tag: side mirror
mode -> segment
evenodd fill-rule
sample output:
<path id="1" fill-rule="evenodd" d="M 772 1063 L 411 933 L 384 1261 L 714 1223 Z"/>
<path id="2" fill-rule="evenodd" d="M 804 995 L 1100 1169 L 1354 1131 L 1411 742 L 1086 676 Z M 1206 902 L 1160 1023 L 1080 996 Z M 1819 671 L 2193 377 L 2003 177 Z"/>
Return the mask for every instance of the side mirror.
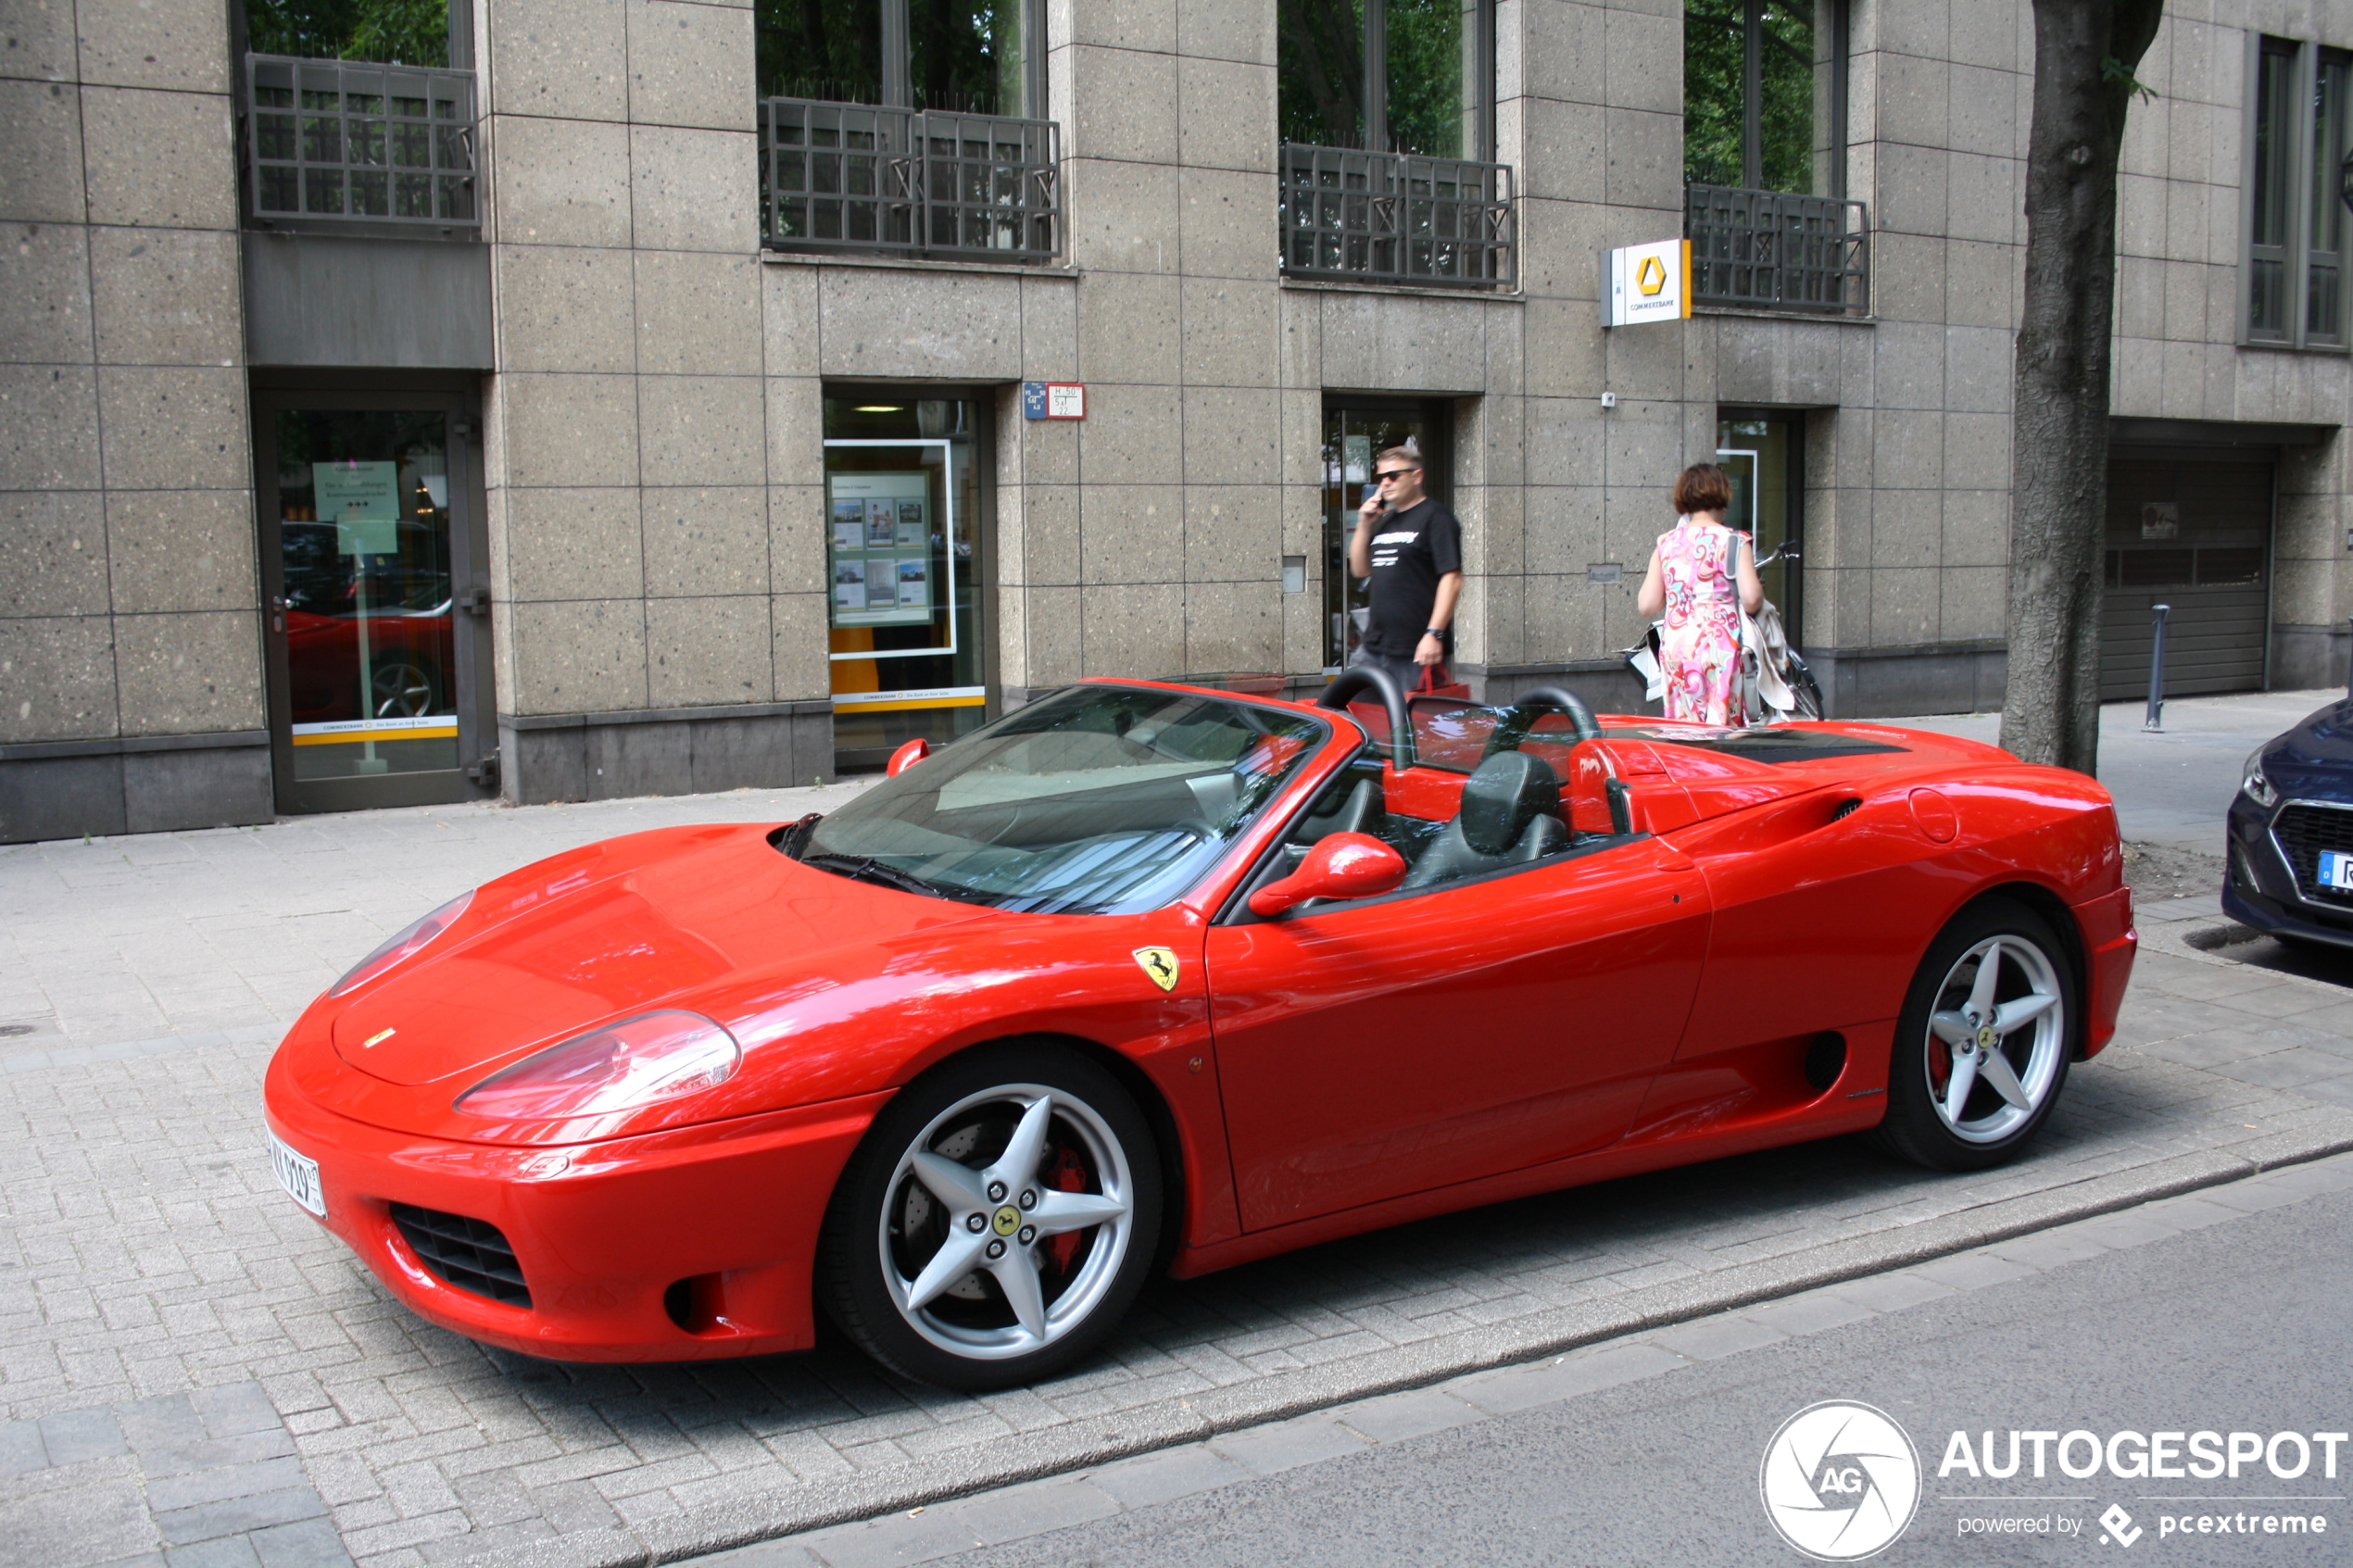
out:
<path id="1" fill-rule="evenodd" d="M 894 751 L 887 763 L 886 775 L 894 778 L 926 758 L 930 749 L 925 739 L 918 737 L 907 742 Z"/>
<path id="2" fill-rule="evenodd" d="M 1315 898 L 1353 898 L 1372 897 L 1396 890 L 1406 875 L 1407 866 L 1397 851 L 1371 835 L 1358 833 L 1339 833 L 1326 835 L 1313 847 L 1300 868 L 1290 875 L 1256 890 L 1247 901 L 1252 912 L 1265 918 L 1278 915 L 1299 904 Z"/>

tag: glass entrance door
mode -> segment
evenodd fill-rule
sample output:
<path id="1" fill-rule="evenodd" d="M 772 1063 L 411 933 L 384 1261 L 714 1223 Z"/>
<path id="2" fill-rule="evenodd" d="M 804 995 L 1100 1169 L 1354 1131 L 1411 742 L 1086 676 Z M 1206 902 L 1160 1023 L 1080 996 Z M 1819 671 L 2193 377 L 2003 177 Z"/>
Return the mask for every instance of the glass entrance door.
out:
<path id="1" fill-rule="evenodd" d="M 916 737 L 940 745 L 984 723 L 988 696 L 987 637 L 980 619 L 987 564 L 982 521 L 987 410 L 981 399 L 837 393 L 824 400 L 825 527 L 836 770 L 847 771 L 878 770 L 897 747 Z"/>
<path id="2" fill-rule="evenodd" d="M 1750 533 L 1760 561 L 1784 545 L 1801 541 L 1804 492 L 1802 416 L 1767 414 L 1751 415 L 1719 409 L 1718 460 L 1731 482 L 1734 499 L 1724 519 L 1729 526 Z M 1801 641 L 1801 562 L 1786 559 L 1760 571 L 1765 596 L 1780 611 L 1786 639 L 1794 646 Z"/>
<path id="3" fill-rule="evenodd" d="M 1450 425 L 1444 403 L 1375 401 L 1341 403 L 1327 400 L 1325 412 L 1323 502 L 1327 519 L 1325 575 L 1326 668 L 1327 674 L 1342 669 L 1362 636 L 1369 609 L 1367 583 L 1352 577 L 1348 565 L 1349 544 L 1379 451 L 1411 444 L 1424 454 L 1426 488 L 1441 505 L 1451 505 L 1451 474 L 1445 438 Z"/>
<path id="4" fill-rule="evenodd" d="M 464 421 L 458 407 L 291 407 L 265 393 L 257 410 L 274 749 L 280 808 L 293 812 L 461 800 L 496 780 L 480 764 L 484 732 L 476 671 L 487 627 L 465 465 L 453 459 Z"/>

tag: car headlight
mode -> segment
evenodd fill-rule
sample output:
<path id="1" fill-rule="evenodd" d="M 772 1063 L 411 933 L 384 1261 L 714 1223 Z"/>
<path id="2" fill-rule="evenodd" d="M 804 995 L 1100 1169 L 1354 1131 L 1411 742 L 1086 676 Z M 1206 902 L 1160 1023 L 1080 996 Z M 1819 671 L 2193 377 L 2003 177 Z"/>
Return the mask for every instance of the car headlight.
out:
<path id="1" fill-rule="evenodd" d="M 458 1097 L 453 1109 L 469 1115 L 496 1120 L 544 1120 L 605 1114 L 682 1098 L 719 1085 L 732 1076 L 740 1061 L 740 1048 L 729 1031 L 711 1019 L 685 1010 L 664 1010 L 610 1023 L 538 1052 L 479 1083 Z"/>
<path id="2" fill-rule="evenodd" d="M 2246 759 L 2241 790 L 2251 801 L 2267 809 L 2278 804 L 2279 795 L 2262 771 L 2261 760 L 2263 748 L 2259 747 Z"/>
<path id="3" fill-rule="evenodd" d="M 339 997 L 382 973 L 427 946 L 444 930 L 453 923 L 470 904 L 474 891 L 471 889 L 405 927 L 367 955 L 328 989 L 328 997 Z"/>

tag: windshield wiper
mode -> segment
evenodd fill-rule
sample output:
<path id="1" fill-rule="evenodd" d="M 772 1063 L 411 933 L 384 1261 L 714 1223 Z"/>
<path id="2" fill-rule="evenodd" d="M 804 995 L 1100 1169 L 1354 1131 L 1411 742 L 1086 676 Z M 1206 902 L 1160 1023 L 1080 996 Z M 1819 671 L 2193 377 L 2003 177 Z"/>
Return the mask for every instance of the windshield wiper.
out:
<path id="1" fill-rule="evenodd" d="M 928 897 L 945 897 L 946 890 L 915 874 L 880 862 L 873 858 L 829 853 L 802 856 L 801 863 L 858 880 L 870 882 Z"/>

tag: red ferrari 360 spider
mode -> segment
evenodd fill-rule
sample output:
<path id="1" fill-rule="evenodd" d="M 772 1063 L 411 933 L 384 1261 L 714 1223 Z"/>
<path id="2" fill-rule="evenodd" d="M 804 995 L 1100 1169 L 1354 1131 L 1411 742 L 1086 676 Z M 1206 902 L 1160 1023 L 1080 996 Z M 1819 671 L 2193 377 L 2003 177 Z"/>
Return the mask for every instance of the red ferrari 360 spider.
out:
<path id="1" fill-rule="evenodd" d="M 1592 715 L 1555 687 L 1499 709 L 1404 697 L 1382 675 L 1350 671 L 1314 706 L 1158 684 L 1089 680 L 1036 702 L 893 774 L 829 816 L 647 833 L 587 847 L 487 883 L 399 932 L 322 996 L 292 1029 L 267 1074 L 266 1105 L 280 1178 L 418 1314 L 467 1336 L 551 1359 L 656 1361 L 808 1348 L 821 1311 L 888 1366 L 942 1386 L 997 1387 L 1047 1375 L 1098 1346 L 1155 1267 L 1184 1276 L 1442 1211 L 1774 1145 L 1867 1130 L 1891 1151 L 1944 1170 L 1982 1168 L 2018 1152 L 2051 1113 L 2070 1068 L 2108 1041 L 2135 947 L 2113 809 L 2095 781 L 1947 737 L 1846 721 L 1740 730 Z"/>

